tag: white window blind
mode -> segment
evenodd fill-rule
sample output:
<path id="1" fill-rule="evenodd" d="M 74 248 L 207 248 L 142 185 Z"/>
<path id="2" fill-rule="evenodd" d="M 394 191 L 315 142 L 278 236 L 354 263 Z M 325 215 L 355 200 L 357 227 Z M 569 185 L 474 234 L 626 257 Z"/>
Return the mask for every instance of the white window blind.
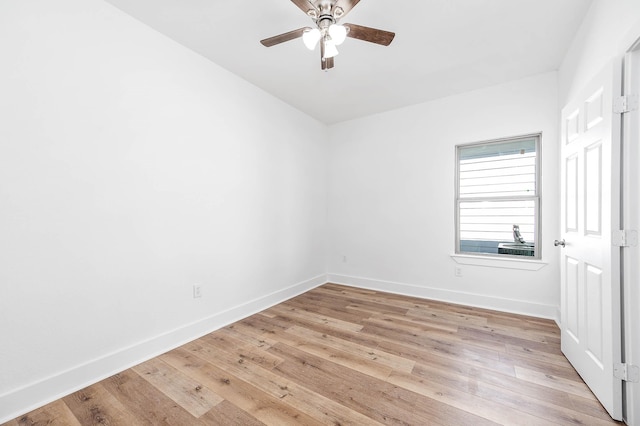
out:
<path id="1" fill-rule="evenodd" d="M 525 241 L 533 243 L 535 239 L 535 201 L 529 200 L 521 201 L 468 201 L 460 203 L 460 240 L 513 242 L 513 224 L 519 225 L 520 232 Z"/>

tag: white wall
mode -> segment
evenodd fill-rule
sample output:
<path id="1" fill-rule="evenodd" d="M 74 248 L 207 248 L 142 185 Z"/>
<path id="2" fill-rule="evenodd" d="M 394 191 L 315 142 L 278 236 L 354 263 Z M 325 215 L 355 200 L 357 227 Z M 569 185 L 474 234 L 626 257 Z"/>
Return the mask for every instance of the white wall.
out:
<path id="1" fill-rule="evenodd" d="M 559 71 L 559 95 L 560 107 L 564 106 L 569 98 L 583 87 L 616 55 L 620 55 L 628 47 L 628 39 L 630 32 L 640 24 L 640 0 L 593 0 L 593 3 L 584 19 L 582 24 L 565 56 Z"/>
<path id="2" fill-rule="evenodd" d="M 4 0 L 0 5 L 0 321 L 0 423 L 57 396 L 240 317 L 325 282 L 326 162 L 326 127 L 136 21 L 101 0 Z M 203 284 L 203 298 L 192 299 L 192 284 Z"/>
<path id="3" fill-rule="evenodd" d="M 559 307 L 559 265 L 553 241 L 559 234 L 559 205 L 557 81 L 557 73 L 548 73 L 527 79 L 446 98 L 331 126 L 329 162 L 329 279 L 333 281 L 408 294 L 555 318 Z M 455 251 L 454 198 L 455 145 L 533 133 L 542 132 L 542 260 L 548 264 L 536 271 L 462 265 L 463 277 L 454 277 L 454 267 L 459 265 L 449 256 Z"/>

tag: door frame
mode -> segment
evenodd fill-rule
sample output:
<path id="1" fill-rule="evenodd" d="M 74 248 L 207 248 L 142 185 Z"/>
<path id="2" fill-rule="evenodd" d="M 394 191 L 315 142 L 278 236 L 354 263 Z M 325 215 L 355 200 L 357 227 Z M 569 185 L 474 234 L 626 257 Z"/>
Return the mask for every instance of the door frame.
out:
<path id="1" fill-rule="evenodd" d="M 640 227 L 640 174 L 636 167 L 640 162 L 640 111 L 633 111 L 622 115 L 622 132 L 621 139 L 622 159 L 621 176 L 623 189 L 621 198 L 622 226 L 627 229 L 638 231 Z M 640 248 L 637 244 L 629 247 L 625 247 L 622 254 L 621 282 L 623 337 L 623 362 L 633 366 L 640 366 L 640 293 Z M 640 94 L 640 25 L 625 38 L 624 53 L 622 95 Z M 628 381 L 623 384 L 623 418 L 628 425 L 640 424 L 640 383 Z"/>

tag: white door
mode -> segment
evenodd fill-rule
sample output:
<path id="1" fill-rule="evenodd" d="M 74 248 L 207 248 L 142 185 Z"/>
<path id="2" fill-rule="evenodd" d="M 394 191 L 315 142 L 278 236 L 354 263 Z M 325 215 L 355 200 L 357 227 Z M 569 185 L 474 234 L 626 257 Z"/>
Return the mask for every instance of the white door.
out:
<path id="1" fill-rule="evenodd" d="M 614 114 L 612 105 L 614 93 L 619 95 L 621 90 L 621 61 L 616 60 L 607 67 L 562 109 L 561 142 L 562 209 L 561 230 L 565 245 L 561 250 L 561 343 L 562 351 L 612 417 L 618 420 L 622 419 L 622 381 L 614 377 L 614 363 L 621 362 L 620 247 L 614 246 L 614 231 L 619 229 L 620 217 L 620 114 Z"/>

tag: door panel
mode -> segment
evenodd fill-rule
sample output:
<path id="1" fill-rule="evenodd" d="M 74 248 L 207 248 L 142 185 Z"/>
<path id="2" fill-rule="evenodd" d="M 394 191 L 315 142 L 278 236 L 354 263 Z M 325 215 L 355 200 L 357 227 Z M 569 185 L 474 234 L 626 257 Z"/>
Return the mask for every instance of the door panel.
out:
<path id="1" fill-rule="evenodd" d="M 580 133 L 579 128 L 579 110 L 576 110 L 566 117 L 565 120 L 566 134 L 563 142 L 568 144 L 578 137 Z"/>
<path id="2" fill-rule="evenodd" d="M 572 257 L 565 257 L 566 266 L 565 270 L 566 277 L 565 282 L 566 294 L 564 299 L 566 300 L 566 312 L 563 312 L 563 319 L 562 323 L 566 328 L 565 332 L 578 344 L 579 328 L 579 310 L 578 306 L 579 294 L 578 269 L 581 263 Z"/>
<path id="3" fill-rule="evenodd" d="M 612 245 L 612 232 L 620 228 L 620 184 L 619 180 L 620 116 L 613 113 L 613 95 L 621 91 L 621 68 L 619 61 L 609 65 L 562 110 L 561 178 L 562 206 L 561 227 L 566 245 L 561 251 L 562 285 L 561 297 L 562 331 L 562 351 L 613 418 L 622 419 L 622 382 L 613 376 L 613 365 L 621 361 L 620 248 Z"/>
<path id="4" fill-rule="evenodd" d="M 586 268 L 585 286 L 586 294 L 586 320 L 587 342 L 586 347 L 588 353 L 601 370 L 603 367 L 603 335 L 606 331 L 603 329 L 602 284 L 602 270 L 587 263 Z"/>
<path id="5" fill-rule="evenodd" d="M 578 173 L 577 156 L 573 156 L 566 159 L 566 203 L 565 201 L 566 209 L 566 223 L 565 232 L 571 231 L 576 232 L 578 229 L 578 210 L 577 206 L 578 200 Z"/>
<path id="6" fill-rule="evenodd" d="M 585 194 L 586 204 L 584 209 L 585 219 L 585 229 L 587 235 L 600 236 L 602 232 L 601 225 L 602 199 L 602 144 L 599 142 L 585 149 Z"/>
<path id="7" fill-rule="evenodd" d="M 586 130 L 589 130 L 594 127 L 604 119 L 603 104 L 603 88 L 599 88 L 597 91 L 586 100 L 584 110 L 585 114 Z"/>

